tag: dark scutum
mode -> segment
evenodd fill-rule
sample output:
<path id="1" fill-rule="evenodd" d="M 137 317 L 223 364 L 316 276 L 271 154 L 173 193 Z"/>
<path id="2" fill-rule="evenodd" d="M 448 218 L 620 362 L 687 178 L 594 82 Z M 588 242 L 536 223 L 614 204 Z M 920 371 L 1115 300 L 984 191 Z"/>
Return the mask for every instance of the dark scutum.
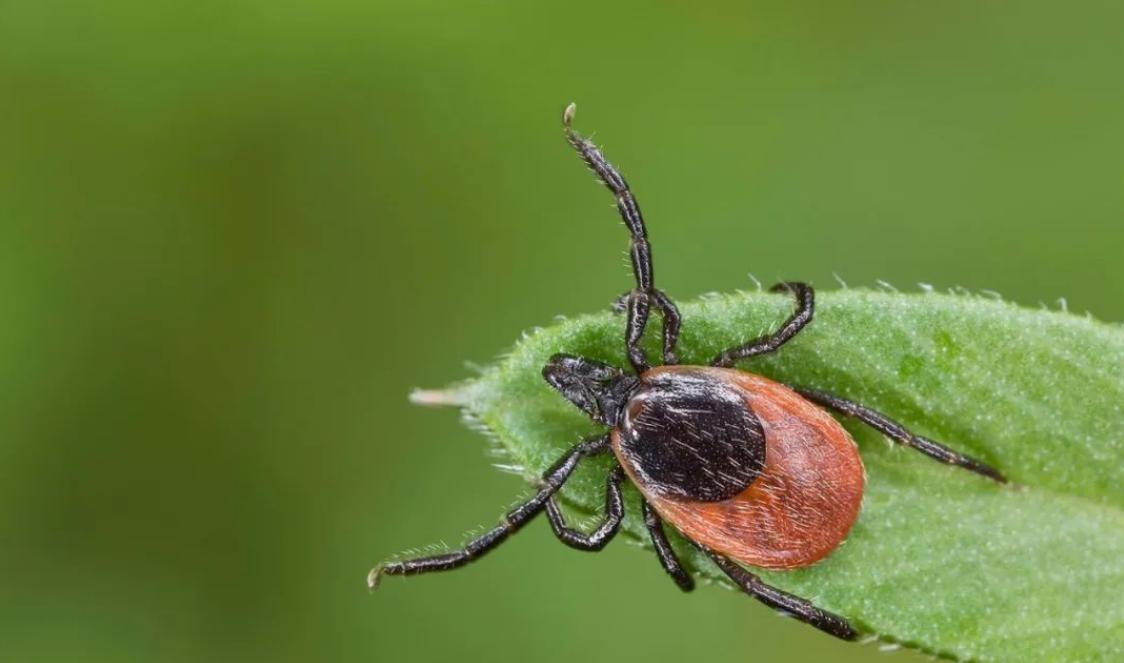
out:
<path id="1" fill-rule="evenodd" d="M 640 387 L 626 406 L 620 433 L 620 448 L 623 458 L 633 469 L 637 479 L 650 490 L 664 497 L 712 502 L 721 501 L 735 496 L 749 486 L 761 472 L 765 459 L 765 442 L 763 428 L 739 392 L 722 382 L 701 376 L 678 373 L 661 373 L 654 376 L 642 377 Z"/>

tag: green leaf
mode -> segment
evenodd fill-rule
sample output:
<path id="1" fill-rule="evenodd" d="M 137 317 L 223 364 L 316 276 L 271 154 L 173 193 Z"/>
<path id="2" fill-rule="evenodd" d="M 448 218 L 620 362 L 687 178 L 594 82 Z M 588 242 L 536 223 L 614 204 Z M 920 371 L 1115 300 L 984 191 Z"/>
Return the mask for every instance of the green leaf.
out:
<path id="1" fill-rule="evenodd" d="M 1124 351 L 1122 328 L 1063 313 L 1028 309 L 983 297 L 845 290 L 820 294 L 815 322 L 779 352 L 740 366 L 786 383 L 825 389 L 883 411 L 914 430 L 999 467 L 1013 482 L 1005 487 L 897 446 L 853 422 L 845 422 L 860 447 L 869 478 L 861 515 L 845 544 L 815 566 L 794 571 L 760 572 L 764 580 L 850 619 L 858 628 L 881 639 L 961 660 L 1003 661 L 1124 660 Z M 416 401 L 452 401 L 463 406 L 467 418 L 487 429 L 531 481 L 571 444 L 598 429 L 543 381 L 539 372 L 551 353 L 566 351 L 623 365 L 623 319 L 609 312 L 572 319 L 526 335 L 499 364 L 448 392 L 422 392 Z M 681 305 L 684 321 L 680 350 L 683 363 L 698 363 L 775 326 L 792 310 L 788 296 L 755 292 L 715 297 Z M 608 458 L 588 460 L 563 490 L 566 502 L 586 513 L 600 512 Z M 721 580 L 720 572 L 680 540 L 676 546 L 700 575 Z M 635 490 L 630 488 L 625 533 L 640 539 L 643 532 Z"/>

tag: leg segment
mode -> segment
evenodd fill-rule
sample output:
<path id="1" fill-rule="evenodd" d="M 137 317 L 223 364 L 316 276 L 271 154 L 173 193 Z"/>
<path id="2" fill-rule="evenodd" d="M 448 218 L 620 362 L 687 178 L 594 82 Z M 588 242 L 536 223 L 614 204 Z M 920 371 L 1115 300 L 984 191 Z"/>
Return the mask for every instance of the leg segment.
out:
<path id="1" fill-rule="evenodd" d="M 637 296 L 638 290 L 632 290 L 627 303 L 627 315 L 625 341 L 627 355 L 631 364 L 638 375 L 651 368 L 644 351 L 640 344 L 649 318 L 650 302 L 646 296 Z"/>
<path id="2" fill-rule="evenodd" d="M 756 338 L 743 345 L 728 349 L 718 355 L 709 363 L 713 366 L 730 368 L 738 361 L 751 357 L 773 352 L 790 340 L 812 320 L 814 309 L 814 290 L 806 284 L 797 282 L 782 282 L 771 287 L 770 292 L 790 291 L 797 300 L 797 307 L 795 311 L 776 332 Z"/>
<path id="3" fill-rule="evenodd" d="M 938 461 L 964 468 L 999 482 L 1006 483 L 1006 478 L 996 469 L 972 457 L 958 453 L 936 442 L 915 434 L 885 415 L 854 402 L 820 391 L 808 389 L 795 389 L 803 396 L 811 401 L 833 409 L 845 415 L 852 416 L 897 442 L 910 447 Z"/>
<path id="4" fill-rule="evenodd" d="M 662 520 L 646 500 L 642 500 L 642 506 L 645 523 L 658 556 L 661 565 L 667 573 L 684 592 L 692 591 L 695 585 L 693 579 L 682 566 L 667 538 L 662 524 Z"/>
<path id="5" fill-rule="evenodd" d="M 586 551 L 598 551 L 604 548 L 618 532 L 624 512 L 624 506 L 620 488 L 624 475 L 623 469 L 618 465 L 609 473 L 606 484 L 606 502 L 604 519 L 593 532 L 587 534 L 567 526 L 563 515 L 556 501 L 556 496 L 551 496 L 546 503 L 546 515 L 555 534 L 564 544 L 576 549 Z"/>
<path id="6" fill-rule="evenodd" d="M 681 325 L 681 319 L 678 309 L 668 295 L 661 290 L 654 290 L 653 294 L 657 308 L 661 310 L 663 320 L 662 333 L 662 360 L 665 365 L 676 364 L 678 360 L 675 354 L 675 350 Z"/>
<path id="7" fill-rule="evenodd" d="M 563 113 L 563 124 L 567 140 L 599 178 L 614 195 L 619 213 L 631 236 L 630 256 L 637 287 L 626 295 L 628 318 L 626 329 L 626 347 L 630 361 L 638 374 L 651 367 L 639 343 L 647 324 L 650 307 L 654 305 L 663 316 L 663 362 L 670 365 L 676 362 L 674 351 L 680 325 L 680 316 L 674 303 L 664 293 L 655 289 L 650 245 L 641 211 L 623 176 L 608 162 L 597 147 L 572 129 L 572 123 L 575 107 L 572 103 Z"/>
<path id="8" fill-rule="evenodd" d="M 573 447 L 544 473 L 541 487 L 533 496 L 507 513 L 499 525 L 466 544 L 462 549 L 449 553 L 381 564 L 373 569 L 368 576 L 368 585 L 372 590 L 377 588 L 382 575 L 410 575 L 455 569 L 465 565 L 496 547 L 528 522 L 543 509 L 549 499 L 563 484 L 582 458 L 604 452 L 609 449 L 609 435 L 603 435 L 582 441 Z"/>
<path id="9" fill-rule="evenodd" d="M 706 549 L 705 551 L 719 568 L 741 589 L 766 605 L 782 611 L 831 635 L 844 640 L 853 640 L 859 635 L 848 621 L 840 616 L 821 609 L 804 599 L 780 590 L 763 582 L 756 576 L 732 561 Z"/>

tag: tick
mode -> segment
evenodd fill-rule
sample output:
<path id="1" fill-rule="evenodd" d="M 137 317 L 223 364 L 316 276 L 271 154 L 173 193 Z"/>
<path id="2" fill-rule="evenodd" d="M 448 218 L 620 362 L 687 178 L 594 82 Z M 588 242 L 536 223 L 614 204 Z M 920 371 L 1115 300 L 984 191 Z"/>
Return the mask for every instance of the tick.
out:
<path id="1" fill-rule="evenodd" d="M 568 546 L 587 551 L 600 551 L 618 532 L 624 513 L 620 484 L 630 480 L 640 492 L 644 521 L 661 566 L 682 590 L 691 591 L 695 584 L 669 543 L 664 528 L 665 521 L 706 554 L 735 585 L 758 600 L 837 637 L 852 640 L 858 634 L 848 621 L 799 597 L 767 585 L 742 565 L 773 569 L 793 569 L 812 565 L 832 552 L 845 538 L 859 514 L 865 479 L 863 463 L 851 435 L 823 408 L 860 420 L 891 439 L 943 463 L 958 466 L 998 482 L 1006 482 L 1001 473 L 985 463 L 913 433 L 886 416 L 857 403 L 819 390 L 790 386 L 735 368 L 740 361 L 778 351 L 813 319 L 814 293 L 810 286 L 796 282 L 779 283 L 770 290 L 790 293 L 796 300 L 795 312 L 775 331 L 719 353 L 706 366 L 678 365 L 675 352 L 681 318 L 673 301 L 654 285 L 651 248 L 638 204 L 626 182 L 595 145 L 572 129 L 573 103 L 563 113 L 563 129 L 569 143 L 616 198 L 616 206 L 631 236 L 630 255 L 636 286 L 618 301 L 625 314 L 624 342 L 632 372 L 592 359 L 568 354 L 554 354 L 541 372 L 547 383 L 608 431 L 575 444 L 544 473 L 537 493 L 506 514 L 500 524 L 451 553 L 383 563 L 370 572 L 367 583 L 374 590 L 383 575 L 411 575 L 458 568 L 486 554 L 543 511 L 555 535 Z M 554 496 L 582 459 L 611 452 L 616 461 L 607 477 L 604 518 L 590 533 L 568 527 Z M 662 319 L 662 365 L 652 366 L 640 344 L 653 309 Z"/>

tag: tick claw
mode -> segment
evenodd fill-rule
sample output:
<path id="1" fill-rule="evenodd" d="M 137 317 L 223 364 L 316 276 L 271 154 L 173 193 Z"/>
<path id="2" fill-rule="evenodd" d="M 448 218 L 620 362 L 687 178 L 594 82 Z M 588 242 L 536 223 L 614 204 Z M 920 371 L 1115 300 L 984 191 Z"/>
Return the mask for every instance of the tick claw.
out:
<path id="1" fill-rule="evenodd" d="M 383 571 L 383 565 L 381 564 L 372 569 L 368 574 L 367 583 L 370 591 L 375 591 L 378 587 Z"/>
<path id="2" fill-rule="evenodd" d="M 569 130 L 572 125 L 573 118 L 576 112 L 576 103 L 572 102 L 565 108 L 563 115 L 563 123 L 565 128 Z"/>

